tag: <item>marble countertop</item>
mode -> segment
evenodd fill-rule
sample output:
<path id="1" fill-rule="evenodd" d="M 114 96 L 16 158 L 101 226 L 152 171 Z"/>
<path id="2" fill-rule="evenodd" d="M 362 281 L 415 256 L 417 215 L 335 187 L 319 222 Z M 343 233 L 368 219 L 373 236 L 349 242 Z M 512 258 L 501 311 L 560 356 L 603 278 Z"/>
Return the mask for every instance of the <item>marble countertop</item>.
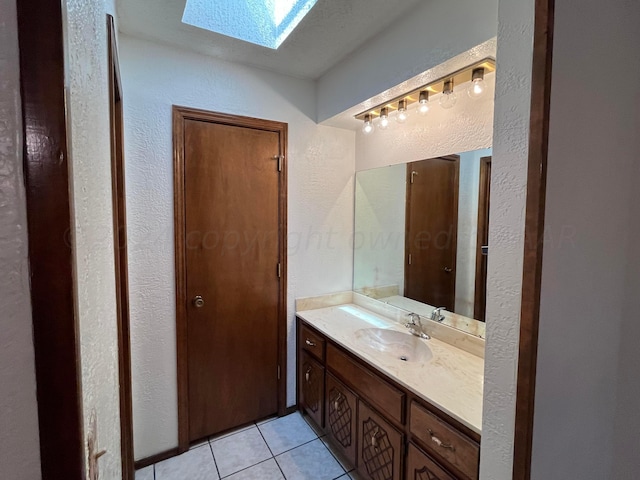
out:
<path id="1" fill-rule="evenodd" d="M 370 352 L 359 345 L 354 332 L 364 328 L 383 328 L 408 333 L 404 327 L 391 319 L 376 314 L 355 304 L 350 303 L 341 305 L 302 311 L 295 313 L 300 317 L 332 340 L 394 379 L 417 395 L 476 432 L 481 435 L 484 364 L 483 359 L 435 338 L 419 341 L 426 342 L 433 354 L 433 358 L 423 363 L 412 363 Z"/>

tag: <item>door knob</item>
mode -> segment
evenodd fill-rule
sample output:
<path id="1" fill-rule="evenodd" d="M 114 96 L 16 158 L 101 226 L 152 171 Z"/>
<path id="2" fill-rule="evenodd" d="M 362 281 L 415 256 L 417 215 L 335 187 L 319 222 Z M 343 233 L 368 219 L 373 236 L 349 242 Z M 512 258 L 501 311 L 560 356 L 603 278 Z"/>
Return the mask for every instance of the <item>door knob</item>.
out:
<path id="1" fill-rule="evenodd" d="M 444 271 L 447 273 L 451 273 L 452 271 L 453 270 L 449 267 L 444 267 Z"/>
<path id="2" fill-rule="evenodd" d="M 198 295 L 194 297 L 192 301 L 193 305 L 197 308 L 200 308 L 204 306 L 204 300 L 202 296 Z"/>

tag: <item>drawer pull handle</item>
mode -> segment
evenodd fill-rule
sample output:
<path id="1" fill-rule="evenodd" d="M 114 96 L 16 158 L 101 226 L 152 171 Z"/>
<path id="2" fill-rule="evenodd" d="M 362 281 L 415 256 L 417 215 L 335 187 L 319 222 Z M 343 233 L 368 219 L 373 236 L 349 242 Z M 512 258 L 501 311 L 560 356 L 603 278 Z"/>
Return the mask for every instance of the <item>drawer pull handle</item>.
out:
<path id="1" fill-rule="evenodd" d="M 311 367 L 309 367 L 306 372 L 305 375 L 306 382 L 309 383 L 310 379 L 310 375 L 312 370 Z"/>
<path id="2" fill-rule="evenodd" d="M 378 441 L 377 436 L 379 432 L 379 428 L 377 426 L 371 436 L 371 445 L 377 452 L 378 448 Z"/>
<path id="3" fill-rule="evenodd" d="M 429 434 L 433 443 L 434 443 L 439 447 L 445 449 L 452 450 L 450 451 L 455 451 L 455 447 L 453 445 L 444 443 L 439 439 L 431 429 L 428 429 Z"/>
<path id="4" fill-rule="evenodd" d="M 317 344 L 307 338 L 305 341 L 306 345 L 311 347 L 315 347 L 316 345 Z"/>
<path id="5" fill-rule="evenodd" d="M 338 393 L 338 394 L 335 400 L 334 401 L 334 410 L 339 413 L 341 404 L 343 397 L 341 393 Z"/>

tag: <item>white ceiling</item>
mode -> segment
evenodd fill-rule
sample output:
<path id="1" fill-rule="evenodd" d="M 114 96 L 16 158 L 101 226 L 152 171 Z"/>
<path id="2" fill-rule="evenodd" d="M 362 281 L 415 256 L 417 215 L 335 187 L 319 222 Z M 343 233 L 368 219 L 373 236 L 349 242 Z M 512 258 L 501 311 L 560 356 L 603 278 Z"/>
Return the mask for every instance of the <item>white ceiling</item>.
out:
<path id="1" fill-rule="evenodd" d="M 410 15 L 411 8 L 426 0 L 319 0 L 279 49 L 273 50 L 181 23 L 186 0 L 118 0 L 117 5 L 119 28 L 123 33 L 217 57 L 229 61 L 258 67 L 302 78 L 317 79 L 352 52 L 404 15 Z"/>

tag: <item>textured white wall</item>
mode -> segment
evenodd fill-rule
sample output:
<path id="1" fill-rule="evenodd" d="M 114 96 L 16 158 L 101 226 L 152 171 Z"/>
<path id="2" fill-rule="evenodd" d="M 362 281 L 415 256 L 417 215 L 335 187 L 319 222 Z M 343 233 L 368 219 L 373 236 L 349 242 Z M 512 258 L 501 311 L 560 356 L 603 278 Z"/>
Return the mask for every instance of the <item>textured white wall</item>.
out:
<path id="1" fill-rule="evenodd" d="M 318 121 L 323 121 L 418 74 L 434 67 L 496 36 L 498 0 L 455 0 L 431 0 L 423 2 L 400 20 L 391 25 L 387 30 L 371 39 L 363 46 L 347 57 L 321 77 L 318 82 Z"/>
<path id="2" fill-rule="evenodd" d="M 22 124 L 20 102 L 19 62 L 16 12 L 16 0 L 0 0 L 0 313 L 0 382 L 2 393 L 0 397 L 0 472 L 3 477 L 18 480 L 41 479 L 34 354 L 29 286 L 28 246 L 26 208 L 22 162 Z"/>
<path id="3" fill-rule="evenodd" d="M 424 117 L 418 113 L 413 104 L 409 110 L 409 117 L 405 124 L 399 125 L 393 116 L 387 130 L 376 129 L 372 134 L 366 135 L 358 129 L 356 137 L 356 171 L 388 165 L 410 162 L 443 155 L 487 148 L 491 147 L 493 135 L 493 105 L 495 74 L 486 75 L 487 90 L 484 96 L 476 100 L 469 98 L 462 87 L 456 90 L 457 102 L 453 109 L 445 110 L 438 105 L 439 94 L 431 98 L 431 110 Z"/>
<path id="4" fill-rule="evenodd" d="M 570 0 L 556 3 L 545 229 L 547 240 L 544 247 L 532 467 L 532 478 L 629 479 L 638 478 L 640 417 L 638 406 L 640 352 L 638 348 L 638 229 L 640 214 L 637 191 L 640 178 L 638 155 L 640 148 L 639 130 L 640 66 L 638 60 L 640 4 L 623 0 L 612 0 L 604 10 L 601 2 Z M 623 80 L 613 88 L 604 88 L 613 72 Z"/>
<path id="5" fill-rule="evenodd" d="M 483 432 L 480 467 L 480 478 L 484 480 L 506 479 L 512 476 L 516 381 L 517 369 L 524 241 L 524 222 L 526 195 L 533 30 L 534 2 L 527 0 L 503 0 L 499 4 L 497 63 L 489 241 L 491 252 L 488 259 L 488 276 L 487 295 Z"/>
<path id="6" fill-rule="evenodd" d="M 287 380 L 289 405 L 295 404 L 295 377 L 294 298 L 351 289 L 352 279 L 353 183 L 355 138 L 353 132 L 315 125 L 315 92 L 314 83 L 230 63 L 122 35 L 120 57 L 123 78 L 126 128 L 127 190 L 132 331 L 132 359 L 135 456 L 141 458 L 175 447 L 177 443 L 177 412 L 173 208 L 173 169 L 171 109 L 172 104 L 288 122 L 289 126 L 289 227 L 288 320 L 289 328 Z"/>
<path id="7" fill-rule="evenodd" d="M 406 180 L 406 167 L 402 164 L 360 172 L 356 175 L 355 200 L 354 261 L 354 273 L 353 290 L 359 290 L 366 287 L 398 286 L 400 295 L 403 294 L 404 284 Z"/>
<path id="8" fill-rule="evenodd" d="M 66 83 L 68 90 L 68 124 L 73 220 L 73 241 L 76 282 L 76 301 L 79 326 L 85 439 L 89 435 L 90 418 L 94 411 L 97 417 L 97 449 L 107 449 L 107 454 L 100 459 L 100 474 L 103 479 L 121 479 L 118 363 L 112 204 L 110 142 L 106 12 L 114 12 L 113 2 L 101 0 L 67 0 L 62 4 L 66 11 Z"/>

